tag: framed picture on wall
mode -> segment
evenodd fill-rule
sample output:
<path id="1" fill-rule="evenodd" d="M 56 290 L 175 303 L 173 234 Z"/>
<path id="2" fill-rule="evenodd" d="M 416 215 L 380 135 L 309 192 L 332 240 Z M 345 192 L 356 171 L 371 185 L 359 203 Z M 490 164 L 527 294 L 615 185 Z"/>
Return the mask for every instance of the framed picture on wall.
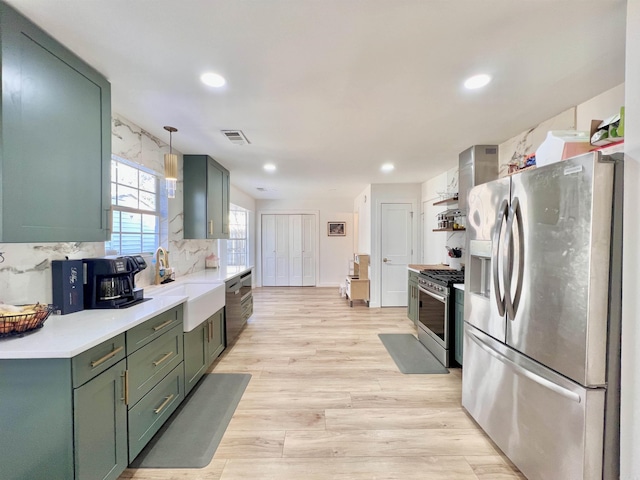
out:
<path id="1" fill-rule="evenodd" d="M 345 236 L 346 234 L 346 222 L 328 222 L 328 236 Z"/>

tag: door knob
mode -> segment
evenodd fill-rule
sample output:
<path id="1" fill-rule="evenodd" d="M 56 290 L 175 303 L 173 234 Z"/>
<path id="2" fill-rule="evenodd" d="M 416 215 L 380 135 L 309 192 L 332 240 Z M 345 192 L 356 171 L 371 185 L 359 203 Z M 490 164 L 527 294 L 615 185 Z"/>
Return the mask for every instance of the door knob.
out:
<path id="1" fill-rule="evenodd" d="M 383 262 L 387 263 L 389 261 L 387 260 L 389 259 L 385 258 L 384 257 Z"/>

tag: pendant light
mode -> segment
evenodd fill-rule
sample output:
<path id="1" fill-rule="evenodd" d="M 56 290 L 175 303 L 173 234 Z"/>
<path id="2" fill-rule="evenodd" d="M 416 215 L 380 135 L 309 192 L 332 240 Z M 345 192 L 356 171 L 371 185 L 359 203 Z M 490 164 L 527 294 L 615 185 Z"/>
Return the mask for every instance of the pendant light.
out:
<path id="1" fill-rule="evenodd" d="M 177 185 L 178 165 L 177 155 L 172 153 L 172 133 L 177 132 L 176 128 L 169 126 L 162 127 L 170 133 L 170 153 L 164 155 L 164 164 L 166 184 L 167 193 L 168 198 L 175 198 L 175 194 Z"/>

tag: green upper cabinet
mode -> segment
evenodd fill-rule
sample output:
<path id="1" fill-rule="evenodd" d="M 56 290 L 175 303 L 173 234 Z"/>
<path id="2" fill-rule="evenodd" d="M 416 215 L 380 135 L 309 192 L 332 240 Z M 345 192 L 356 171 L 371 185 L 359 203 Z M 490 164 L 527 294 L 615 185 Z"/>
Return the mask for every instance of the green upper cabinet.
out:
<path id="1" fill-rule="evenodd" d="M 0 242 L 29 242 L 104 241 L 109 236 L 108 213 L 110 206 L 111 105 L 109 81 L 99 73 L 39 28 L 4 3 L 0 3 L 0 47 L 2 90 L 0 117 Z"/>
<path id="2" fill-rule="evenodd" d="M 229 201 L 230 179 L 228 170 L 207 155 L 183 155 L 184 187 L 184 239 L 206 239 L 229 238 Z"/>

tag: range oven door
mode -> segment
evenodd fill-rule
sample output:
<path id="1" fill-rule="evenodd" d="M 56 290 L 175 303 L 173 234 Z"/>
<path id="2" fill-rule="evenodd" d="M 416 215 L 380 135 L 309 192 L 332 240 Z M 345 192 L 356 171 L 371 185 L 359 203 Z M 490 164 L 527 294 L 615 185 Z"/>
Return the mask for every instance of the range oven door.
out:
<path id="1" fill-rule="evenodd" d="M 420 285 L 419 292 L 418 329 L 421 330 L 428 335 L 444 349 L 449 349 L 449 306 L 448 297 L 427 291 Z"/>

